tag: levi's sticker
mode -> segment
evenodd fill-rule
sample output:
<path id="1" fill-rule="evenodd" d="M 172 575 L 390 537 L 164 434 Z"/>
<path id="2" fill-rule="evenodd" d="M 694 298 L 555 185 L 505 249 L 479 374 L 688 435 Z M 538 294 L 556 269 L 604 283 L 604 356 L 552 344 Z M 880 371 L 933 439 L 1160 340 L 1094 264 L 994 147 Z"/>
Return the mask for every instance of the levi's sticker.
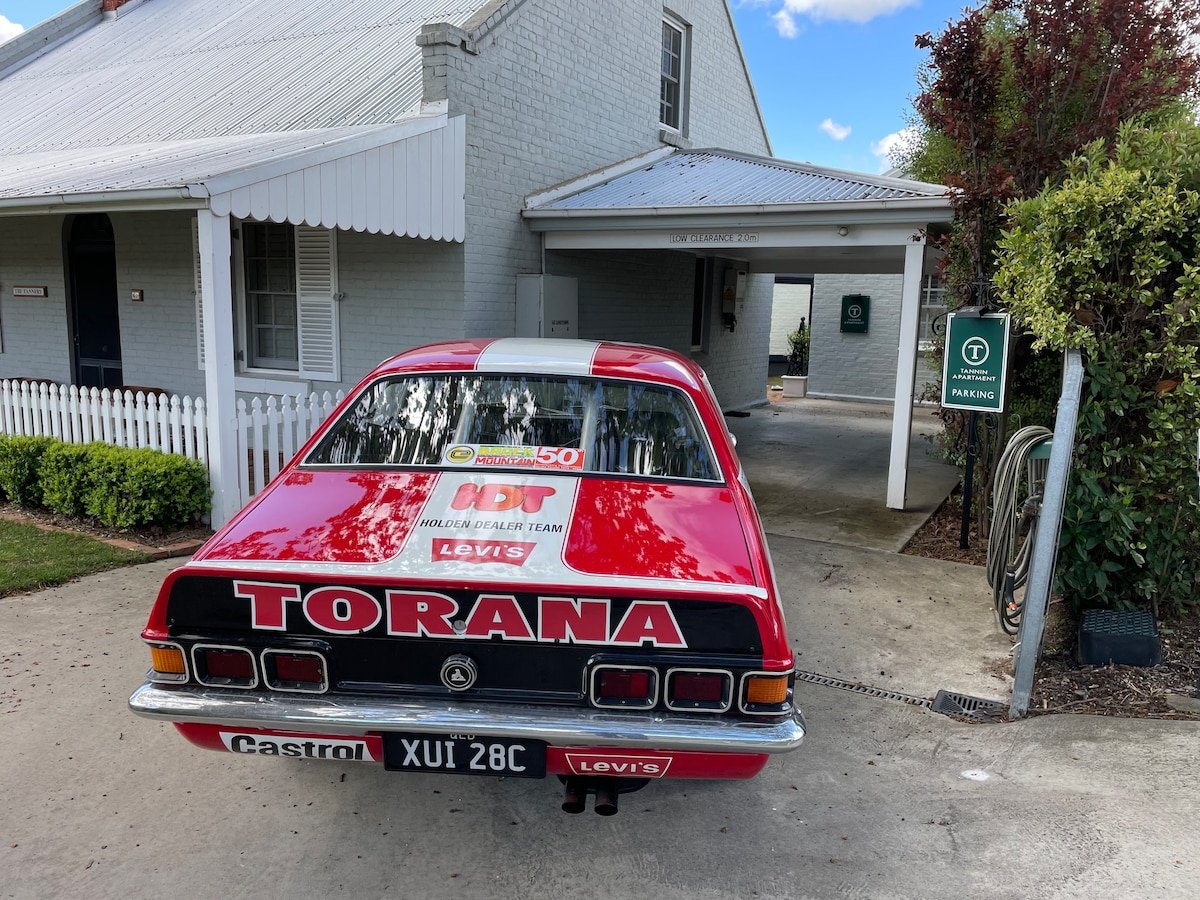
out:
<path id="1" fill-rule="evenodd" d="M 461 538 L 433 538 L 432 561 L 437 562 L 450 560 L 471 563 L 483 563 L 494 562 L 519 566 L 523 564 L 537 545 L 533 542 L 524 541 L 480 540 Z"/>
<path id="2" fill-rule="evenodd" d="M 670 756 L 648 755 L 633 755 L 621 753 L 581 753 L 567 752 L 565 756 L 573 774 L 581 775 L 625 776 L 630 777 L 663 778 L 674 759 Z"/>
<path id="3" fill-rule="evenodd" d="M 582 471 L 584 466 L 584 451 L 578 448 L 566 447 L 458 444 L 446 449 L 442 462 L 448 466 L 478 468 L 497 467 L 513 467 L 560 471 Z"/>

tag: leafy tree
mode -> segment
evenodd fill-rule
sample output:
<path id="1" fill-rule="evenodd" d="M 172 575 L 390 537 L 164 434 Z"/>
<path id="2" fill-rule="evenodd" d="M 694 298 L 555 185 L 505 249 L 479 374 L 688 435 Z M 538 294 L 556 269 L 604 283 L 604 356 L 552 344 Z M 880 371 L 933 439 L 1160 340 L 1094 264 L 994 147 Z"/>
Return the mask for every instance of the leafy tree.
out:
<path id="1" fill-rule="evenodd" d="M 1069 164 L 1066 181 L 1011 209 L 1011 228 L 1001 239 L 996 286 L 1018 322 L 1033 334 L 1036 347 L 1083 350 L 1086 380 L 1076 440 L 1075 465 L 1065 508 L 1058 572 L 1059 586 L 1078 605 L 1124 605 L 1146 601 L 1177 610 L 1196 601 L 1200 574 L 1200 487 L 1197 480 L 1197 429 L 1200 425 L 1200 126 L 1181 121 L 1174 127 L 1147 129 L 1124 125 L 1112 150 L 1099 140 Z"/>
<path id="2" fill-rule="evenodd" d="M 1149 125 L 1173 120 L 1200 97 L 1200 64 L 1190 41 L 1200 28 L 1200 0 L 988 0 L 948 25 L 940 35 L 918 35 L 915 43 L 930 54 L 918 77 L 921 90 L 914 103 L 916 137 L 896 161 L 919 178 L 951 186 L 956 221 L 943 243 L 946 254 L 942 272 L 953 303 L 990 303 L 995 251 L 1007 202 L 1035 195 L 1045 185 L 1061 182 L 1072 153 L 1097 140 L 1113 141 L 1123 120 Z M 1010 409 L 1028 425 L 1051 413 L 1058 361 L 1039 360 L 1019 337 L 1012 360 Z M 965 416 L 952 410 L 942 410 L 949 460 L 962 445 Z M 984 443 L 980 479 L 987 486 L 989 459 L 997 455 Z M 980 503 L 981 532 L 986 533 L 986 501 Z M 1003 420 L 992 439 L 1002 441 L 1006 429 Z"/>
<path id="3" fill-rule="evenodd" d="M 923 87 L 914 104 L 918 118 L 918 137 L 902 163 L 920 176 L 952 186 L 957 225 L 949 243 L 948 275 L 962 297 L 970 294 L 964 288 L 988 283 L 993 266 L 992 258 L 1006 201 L 1035 195 L 1047 181 L 1056 182 L 1065 174 L 1067 158 L 1096 139 L 1113 139 L 1121 123 L 1132 118 L 1147 124 L 1171 120 L 1200 97 L 1200 64 L 1190 42 L 1200 27 L 1200 0 L 1022 0 L 989 0 L 950 25 L 939 37 L 917 35 L 916 44 L 931 54 L 920 76 Z"/>

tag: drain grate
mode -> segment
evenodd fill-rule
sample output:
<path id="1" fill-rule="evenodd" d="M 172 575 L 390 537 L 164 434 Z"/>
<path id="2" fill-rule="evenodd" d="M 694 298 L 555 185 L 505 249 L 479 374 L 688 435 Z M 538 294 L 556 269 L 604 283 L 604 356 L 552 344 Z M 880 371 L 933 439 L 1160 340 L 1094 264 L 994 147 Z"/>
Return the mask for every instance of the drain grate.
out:
<path id="1" fill-rule="evenodd" d="M 927 707 L 931 704 L 929 699 L 904 694 L 863 684 L 859 682 L 853 682 L 808 672 L 796 671 L 796 679 L 814 684 L 841 689 L 868 696 L 897 701 L 920 707 Z"/>
<path id="2" fill-rule="evenodd" d="M 1000 701 L 990 700 L 957 693 L 940 690 L 935 697 L 930 708 L 934 712 L 975 722 L 994 722 L 1006 720 L 1007 715 L 1007 705 Z"/>

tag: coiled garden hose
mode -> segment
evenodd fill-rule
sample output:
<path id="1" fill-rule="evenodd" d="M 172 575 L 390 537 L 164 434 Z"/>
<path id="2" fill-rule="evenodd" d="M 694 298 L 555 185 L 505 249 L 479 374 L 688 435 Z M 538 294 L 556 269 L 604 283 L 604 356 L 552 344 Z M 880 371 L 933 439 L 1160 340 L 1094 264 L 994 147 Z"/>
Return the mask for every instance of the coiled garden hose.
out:
<path id="1" fill-rule="evenodd" d="M 1046 460 L 1029 458 L 1035 447 L 1053 435 L 1053 431 L 1041 426 L 1028 426 L 1017 431 L 1007 445 L 997 464 L 993 484 L 993 516 L 987 552 L 986 571 L 1000 625 L 1007 634 L 1015 635 L 1019 627 L 1023 601 L 1016 598 L 1015 592 L 1023 587 L 1028 577 L 1030 560 L 1048 464 Z"/>

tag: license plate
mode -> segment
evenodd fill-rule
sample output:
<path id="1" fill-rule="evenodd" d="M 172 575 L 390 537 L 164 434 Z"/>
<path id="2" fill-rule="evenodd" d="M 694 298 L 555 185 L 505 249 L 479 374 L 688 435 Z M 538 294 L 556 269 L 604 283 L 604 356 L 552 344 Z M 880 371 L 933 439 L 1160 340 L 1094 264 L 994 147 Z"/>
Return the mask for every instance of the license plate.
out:
<path id="1" fill-rule="evenodd" d="M 456 734 L 442 735 L 392 732 L 382 734 L 385 769 L 393 771 L 490 775 L 517 777 L 544 778 L 546 773 L 546 741 Z"/>

